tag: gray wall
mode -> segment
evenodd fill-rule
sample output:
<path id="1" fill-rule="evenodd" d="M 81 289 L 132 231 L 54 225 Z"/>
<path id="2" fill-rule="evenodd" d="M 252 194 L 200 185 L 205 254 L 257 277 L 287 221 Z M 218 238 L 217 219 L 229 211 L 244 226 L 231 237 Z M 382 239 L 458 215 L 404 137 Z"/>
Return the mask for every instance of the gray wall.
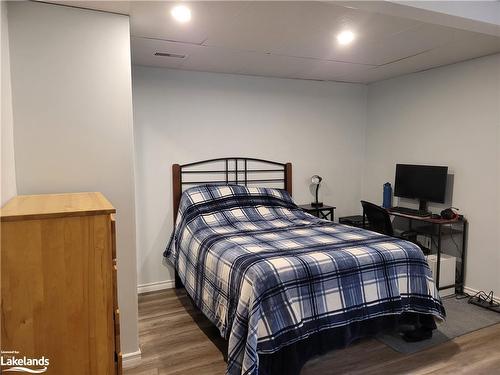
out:
<path id="1" fill-rule="evenodd" d="M 161 265 L 161 257 L 172 229 L 172 198 L 171 165 L 218 157 L 235 156 L 247 156 L 293 163 L 293 188 L 295 202 L 308 203 L 314 199 L 309 189 L 311 175 L 318 174 L 324 177 L 319 196 L 325 203 L 338 206 L 337 216 L 359 212 L 366 117 L 366 85 L 351 84 L 190 72 L 134 66 L 133 73 L 136 155 L 136 185 L 138 249 L 138 283 L 143 286 L 168 285 L 173 276 L 171 270 Z"/>
<path id="2" fill-rule="evenodd" d="M 394 166 L 397 162 L 445 164 L 455 176 L 453 202 L 471 220 L 466 284 L 471 288 L 500 291 L 500 190 L 500 55 L 493 56 L 384 81 L 369 86 L 177 71 L 142 67 L 134 67 L 136 196 L 134 200 L 134 132 L 132 124 L 131 82 L 128 17 L 32 2 L 9 4 L 10 51 L 16 170 L 19 194 L 77 191 L 103 191 L 118 209 L 119 296 L 122 315 L 122 345 L 124 353 L 137 351 L 137 329 L 136 266 L 141 286 L 173 281 L 171 270 L 160 265 L 161 256 L 172 227 L 170 164 L 228 155 L 244 155 L 291 162 L 294 166 L 294 197 L 298 203 L 310 202 L 309 177 L 317 173 L 325 178 L 321 193 L 322 201 L 338 206 L 337 215 L 360 213 L 359 198 L 380 202 L 383 183 L 394 179 Z M 6 47 L 5 6 L 2 2 L 2 203 L 16 192 L 9 82 L 9 51 Z M 135 207 L 137 200 L 138 261 L 136 265 Z"/>
<path id="3" fill-rule="evenodd" d="M 381 203 L 382 197 L 382 184 L 387 181 L 394 183 L 395 163 L 405 163 L 447 165 L 454 178 L 452 204 L 469 219 L 469 236 L 466 269 L 466 285 L 472 289 L 500 292 L 500 241 L 498 233 L 500 226 L 500 86 L 500 54 L 401 77 L 369 85 L 366 157 L 363 190 L 363 198 Z M 439 213 L 443 205 L 435 205 L 430 208 Z"/>
<path id="4" fill-rule="evenodd" d="M 1 170 L 1 177 L 0 175 L 1 184 L 0 188 L 1 192 L 1 206 L 17 194 L 15 170 L 14 153 L 13 126 L 11 87 L 8 24 L 7 11 L 7 2 L 0 2 L 1 30 L 1 105 L 0 109 L 1 113 Z"/>
<path id="5" fill-rule="evenodd" d="M 9 22 L 13 105 L 15 129 L 14 140 L 18 189 L 20 194 L 95 191 L 102 191 L 117 208 L 117 231 L 119 294 L 122 348 L 124 353 L 138 351 L 137 321 L 135 215 L 133 153 L 133 132 L 129 24 L 128 17 L 106 13 L 33 2 L 9 2 Z"/>

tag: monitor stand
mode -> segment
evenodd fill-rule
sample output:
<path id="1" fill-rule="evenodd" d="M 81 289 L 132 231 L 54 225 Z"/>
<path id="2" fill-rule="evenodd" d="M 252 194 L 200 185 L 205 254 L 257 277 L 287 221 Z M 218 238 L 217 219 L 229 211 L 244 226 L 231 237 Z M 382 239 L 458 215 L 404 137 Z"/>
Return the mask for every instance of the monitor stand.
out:
<path id="1" fill-rule="evenodd" d="M 428 209 L 428 202 L 425 200 L 420 199 L 419 202 L 419 210 L 422 211 L 429 212 Z"/>

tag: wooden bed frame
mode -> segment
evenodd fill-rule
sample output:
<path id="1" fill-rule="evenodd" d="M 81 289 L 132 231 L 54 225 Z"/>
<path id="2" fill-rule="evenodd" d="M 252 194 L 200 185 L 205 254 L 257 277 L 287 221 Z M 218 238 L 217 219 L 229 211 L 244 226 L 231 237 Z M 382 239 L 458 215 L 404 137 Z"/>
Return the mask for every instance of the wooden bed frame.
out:
<path id="1" fill-rule="evenodd" d="M 274 187 L 279 184 L 292 196 L 292 165 L 290 162 L 284 163 L 254 158 L 238 157 L 230 157 L 228 158 L 221 158 L 204 160 L 182 165 L 176 164 L 172 164 L 173 196 L 173 217 L 175 222 L 183 189 L 186 186 L 192 186 L 204 184 L 221 184 L 256 185 Z M 197 175 L 202 175 L 202 181 L 198 180 L 193 180 L 188 177 Z M 278 175 L 278 177 L 267 178 L 255 177 L 257 175 Z M 218 180 L 211 176 L 219 176 Z"/>

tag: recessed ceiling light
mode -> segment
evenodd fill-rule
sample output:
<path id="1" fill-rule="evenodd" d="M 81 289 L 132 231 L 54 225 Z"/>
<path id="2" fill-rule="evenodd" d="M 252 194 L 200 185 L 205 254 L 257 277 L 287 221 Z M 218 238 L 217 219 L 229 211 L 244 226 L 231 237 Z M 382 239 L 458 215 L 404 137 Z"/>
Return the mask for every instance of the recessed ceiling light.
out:
<path id="1" fill-rule="evenodd" d="M 186 6 L 182 5 L 177 5 L 171 9 L 171 14 L 174 19 L 181 23 L 185 23 L 190 21 L 191 19 L 191 13 L 190 9 Z"/>
<path id="2" fill-rule="evenodd" d="M 337 40 L 339 44 L 344 45 L 350 44 L 355 38 L 355 36 L 353 32 L 351 31 L 343 31 L 337 35 Z"/>

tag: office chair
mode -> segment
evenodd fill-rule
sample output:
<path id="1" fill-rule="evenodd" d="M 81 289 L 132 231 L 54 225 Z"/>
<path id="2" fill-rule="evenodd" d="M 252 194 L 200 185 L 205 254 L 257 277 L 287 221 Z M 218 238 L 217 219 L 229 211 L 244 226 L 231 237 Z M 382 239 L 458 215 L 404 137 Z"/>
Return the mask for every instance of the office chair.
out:
<path id="1" fill-rule="evenodd" d="M 375 204 L 362 200 L 361 202 L 363 209 L 363 216 L 367 218 L 369 223 L 369 229 L 376 232 L 390 236 L 394 236 L 394 232 L 390 216 L 387 211 L 383 208 Z"/>
<path id="2" fill-rule="evenodd" d="M 387 236 L 396 237 L 407 240 L 414 243 L 421 248 L 424 254 L 429 254 L 430 250 L 425 247 L 417 241 L 417 233 L 414 231 L 408 231 L 402 232 L 399 236 L 395 236 L 390 216 L 386 209 L 370 202 L 365 201 L 361 201 L 363 209 L 363 216 L 367 218 L 369 223 L 369 229 L 376 232 L 387 235 Z"/>

